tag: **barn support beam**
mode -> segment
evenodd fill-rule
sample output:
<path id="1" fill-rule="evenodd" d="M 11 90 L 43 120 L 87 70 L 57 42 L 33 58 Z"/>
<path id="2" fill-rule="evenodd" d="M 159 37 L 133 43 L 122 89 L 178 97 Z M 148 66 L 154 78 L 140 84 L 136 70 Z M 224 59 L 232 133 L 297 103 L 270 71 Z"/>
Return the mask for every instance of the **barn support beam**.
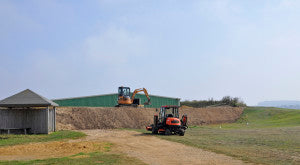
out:
<path id="1" fill-rule="evenodd" d="M 54 126 L 54 133 L 56 130 L 56 107 L 54 107 L 54 124 L 53 122 Z"/>
<path id="2" fill-rule="evenodd" d="M 47 106 L 46 113 L 46 122 L 47 120 L 46 125 L 46 133 L 49 134 L 49 106 Z"/>

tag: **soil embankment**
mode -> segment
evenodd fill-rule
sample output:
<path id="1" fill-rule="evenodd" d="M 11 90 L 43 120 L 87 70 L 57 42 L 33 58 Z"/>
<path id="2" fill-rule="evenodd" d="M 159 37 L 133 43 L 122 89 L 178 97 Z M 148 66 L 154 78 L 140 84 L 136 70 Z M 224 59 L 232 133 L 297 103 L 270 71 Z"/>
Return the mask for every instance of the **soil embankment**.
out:
<path id="1" fill-rule="evenodd" d="M 103 129 L 126 128 L 144 128 L 149 124 L 153 123 L 153 115 L 159 113 L 155 111 L 155 108 L 136 108 L 122 107 L 118 108 L 114 107 L 95 107 L 97 108 L 89 107 L 59 107 L 57 110 L 57 129 Z M 243 111 L 243 108 L 235 107 L 229 107 L 219 107 L 197 108 L 180 108 L 180 115 L 184 114 L 188 115 L 188 124 L 191 125 L 214 124 L 221 123 L 228 123 L 236 121 L 239 118 Z"/>

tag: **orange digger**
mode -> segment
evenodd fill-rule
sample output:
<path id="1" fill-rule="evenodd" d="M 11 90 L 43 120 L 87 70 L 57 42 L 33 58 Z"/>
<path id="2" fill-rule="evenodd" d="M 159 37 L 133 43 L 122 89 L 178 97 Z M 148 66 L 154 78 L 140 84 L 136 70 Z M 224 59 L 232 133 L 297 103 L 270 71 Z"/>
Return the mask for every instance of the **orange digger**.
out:
<path id="1" fill-rule="evenodd" d="M 154 123 L 149 126 L 146 127 L 146 130 L 151 131 L 152 131 L 152 134 L 161 134 L 168 135 L 177 134 L 184 137 L 185 131 L 188 128 L 187 123 L 187 115 L 183 115 L 181 121 L 179 118 L 179 107 L 177 106 L 162 106 L 160 110 L 159 115 L 154 115 Z"/>
<path id="2" fill-rule="evenodd" d="M 136 94 L 143 91 L 148 100 L 148 101 L 143 104 L 145 105 L 149 105 L 151 104 L 149 95 L 147 90 L 144 88 L 135 89 L 130 99 L 130 88 L 128 87 L 124 87 L 122 86 L 118 88 L 118 105 L 116 105 L 116 107 L 125 106 L 131 106 L 135 107 L 142 106 L 144 105 L 141 105 L 140 100 L 139 98 L 135 98 Z"/>

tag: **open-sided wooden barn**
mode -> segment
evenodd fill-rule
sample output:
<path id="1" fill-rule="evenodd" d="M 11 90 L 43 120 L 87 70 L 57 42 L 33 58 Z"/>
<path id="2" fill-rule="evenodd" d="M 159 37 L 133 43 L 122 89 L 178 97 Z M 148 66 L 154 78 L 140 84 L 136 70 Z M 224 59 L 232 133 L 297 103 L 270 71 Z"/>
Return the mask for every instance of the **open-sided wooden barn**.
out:
<path id="1" fill-rule="evenodd" d="M 20 133 L 47 134 L 51 132 L 55 131 L 56 123 L 56 117 L 55 112 L 58 105 L 50 100 L 44 97 L 43 97 L 28 89 L 0 101 L 0 133 Z"/>

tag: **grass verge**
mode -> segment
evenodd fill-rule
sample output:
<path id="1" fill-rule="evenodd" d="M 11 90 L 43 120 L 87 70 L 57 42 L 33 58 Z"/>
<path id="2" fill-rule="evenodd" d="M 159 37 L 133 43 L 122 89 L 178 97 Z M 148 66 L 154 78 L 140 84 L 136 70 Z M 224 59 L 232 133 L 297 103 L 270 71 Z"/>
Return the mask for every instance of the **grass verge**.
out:
<path id="1" fill-rule="evenodd" d="M 275 108 L 249 107 L 245 109 L 243 114 L 239 120 L 235 123 L 218 125 L 198 126 L 190 127 L 186 132 L 185 137 L 175 136 L 157 136 L 160 138 L 200 148 L 218 153 L 220 153 L 235 157 L 245 161 L 260 164 L 300 164 L 300 110 L 295 110 Z"/>
<path id="2" fill-rule="evenodd" d="M 43 134 L 39 135 L 15 135 L 9 134 L 11 135 L 1 134 L 0 137 L 0 147 L 2 146 L 6 146 L 22 144 L 34 142 L 39 142 L 56 141 L 66 139 L 77 139 L 86 136 L 84 133 L 80 132 L 65 130 L 63 131 L 58 131 L 47 135 Z"/>

